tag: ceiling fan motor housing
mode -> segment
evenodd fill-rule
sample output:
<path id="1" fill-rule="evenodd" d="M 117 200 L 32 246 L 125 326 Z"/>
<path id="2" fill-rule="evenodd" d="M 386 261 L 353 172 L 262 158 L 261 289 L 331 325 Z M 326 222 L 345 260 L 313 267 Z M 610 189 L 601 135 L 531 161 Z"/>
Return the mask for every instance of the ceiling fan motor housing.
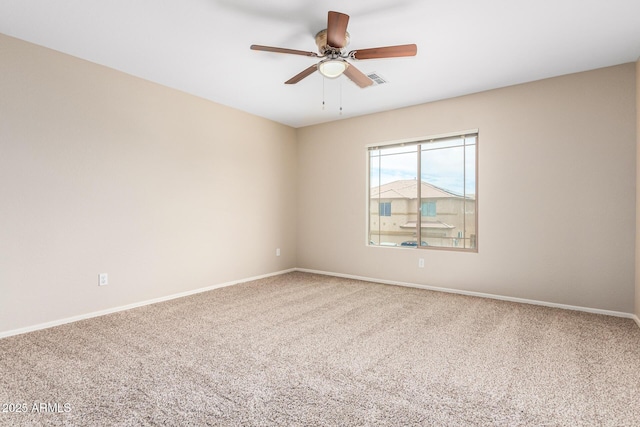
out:
<path id="1" fill-rule="evenodd" d="M 349 32 L 345 32 L 345 43 L 343 47 L 329 46 L 327 43 L 327 29 L 324 29 L 316 34 L 315 39 L 316 44 L 318 48 L 320 55 L 324 55 L 327 53 L 335 52 L 339 54 L 344 52 L 346 47 L 349 44 L 350 38 Z"/>

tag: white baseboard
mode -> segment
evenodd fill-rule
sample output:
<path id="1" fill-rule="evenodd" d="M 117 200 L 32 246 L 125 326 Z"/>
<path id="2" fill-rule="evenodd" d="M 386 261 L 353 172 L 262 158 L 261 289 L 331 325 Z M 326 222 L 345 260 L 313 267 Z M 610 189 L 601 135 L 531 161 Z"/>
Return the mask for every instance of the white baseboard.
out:
<path id="1" fill-rule="evenodd" d="M 7 331 L 0 331 L 0 339 L 7 337 L 26 333 L 49 328 L 65 324 L 149 305 L 170 300 L 251 281 L 280 275 L 296 271 L 365 281 L 375 283 L 409 287 L 442 292 L 486 298 L 551 307 L 633 319 L 640 328 L 640 318 L 632 313 L 621 312 L 583 307 L 526 299 L 469 291 L 460 290 L 396 281 L 345 274 L 300 268 L 293 268 L 285 270 L 223 283 L 157 298 L 80 315 Z"/>
<path id="2" fill-rule="evenodd" d="M 423 285 L 411 283 L 381 279 L 345 274 L 314 270 L 300 268 L 296 268 L 297 271 L 339 277 L 365 281 L 377 283 L 416 288 L 441 292 L 458 294 L 520 303 L 550 307 L 591 313 L 626 318 L 632 318 L 640 325 L 640 320 L 634 314 L 622 312 L 569 305 L 506 296 L 469 291 Z"/>
<path id="3" fill-rule="evenodd" d="M 0 339 L 7 337 L 26 333 L 49 328 L 69 323 L 101 316 L 166 301 L 183 297 L 246 282 L 257 280 L 296 271 L 296 269 L 289 269 L 276 272 L 214 285 L 207 287 L 183 292 L 153 299 L 130 304 L 71 317 L 8 331 L 0 331 Z"/>

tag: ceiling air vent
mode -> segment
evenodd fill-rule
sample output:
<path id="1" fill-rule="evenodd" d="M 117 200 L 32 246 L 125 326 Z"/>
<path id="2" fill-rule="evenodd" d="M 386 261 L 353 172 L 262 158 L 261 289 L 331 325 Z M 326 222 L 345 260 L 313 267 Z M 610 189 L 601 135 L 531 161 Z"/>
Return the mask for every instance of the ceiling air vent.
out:
<path id="1" fill-rule="evenodd" d="M 383 84 L 388 83 L 381 75 L 375 72 L 371 73 L 366 75 L 374 82 L 374 85 L 379 85 Z"/>

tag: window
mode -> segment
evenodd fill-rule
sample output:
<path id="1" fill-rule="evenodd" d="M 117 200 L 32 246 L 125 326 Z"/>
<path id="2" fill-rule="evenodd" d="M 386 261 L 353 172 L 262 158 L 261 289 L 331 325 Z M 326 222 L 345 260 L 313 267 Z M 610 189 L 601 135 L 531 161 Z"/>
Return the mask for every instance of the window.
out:
<path id="1" fill-rule="evenodd" d="M 380 202 L 379 205 L 379 216 L 391 216 L 391 202 Z"/>
<path id="2" fill-rule="evenodd" d="M 429 201 L 427 202 L 422 202 L 421 205 L 421 213 L 423 217 L 435 217 L 436 215 L 436 202 L 434 201 Z"/>
<path id="3" fill-rule="evenodd" d="M 368 148 L 369 166 L 369 203 L 368 240 L 370 245 L 426 248 L 441 248 L 476 251 L 477 247 L 477 157 L 478 134 L 477 130 L 464 133 Z M 393 221 L 383 219 L 391 215 L 391 202 L 394 206 Z"/>

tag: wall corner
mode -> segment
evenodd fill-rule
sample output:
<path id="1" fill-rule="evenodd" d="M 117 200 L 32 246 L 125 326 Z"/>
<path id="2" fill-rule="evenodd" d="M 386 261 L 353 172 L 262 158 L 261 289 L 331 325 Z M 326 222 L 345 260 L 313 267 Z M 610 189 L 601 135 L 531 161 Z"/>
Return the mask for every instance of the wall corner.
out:
<path id="1" fill-rule="evenodd" d="M 640 318 L 640 237 L 638 233 L 640 229 L 640 56 L 636 62 L 636 147 L 636 235 L 635 258 L 635 307 L 634 309 L 636 320 Z"/>

